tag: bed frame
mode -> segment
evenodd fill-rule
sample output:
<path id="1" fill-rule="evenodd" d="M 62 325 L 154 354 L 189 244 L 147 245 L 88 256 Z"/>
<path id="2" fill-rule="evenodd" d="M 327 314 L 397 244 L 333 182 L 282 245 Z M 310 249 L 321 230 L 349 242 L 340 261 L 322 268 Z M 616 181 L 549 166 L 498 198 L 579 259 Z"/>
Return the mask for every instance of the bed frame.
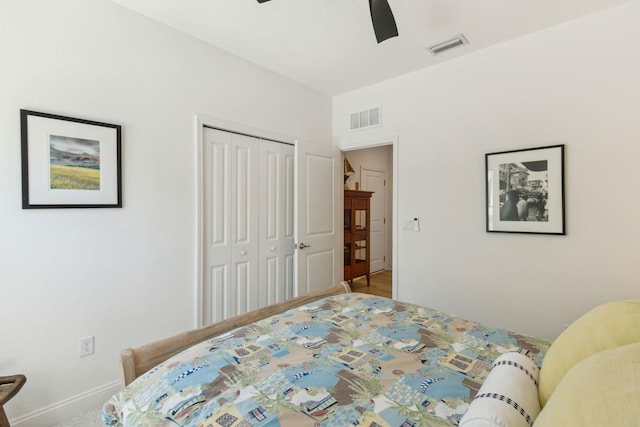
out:
<path id="1" fill-rule="evenodd" d="M 282 313 L 292 308 L 306 304 L 328 296 L 352 292 L 349 286 L 345 281 L 336 285 L 314 292 L 230 318 L 219 322 L 134 348 L 128 348 L 121 351 L 120 358 L 122 385 L 126 386 L 142 374 L 176 354 L 196 344 L 224 333 L 274 315 Z"/>

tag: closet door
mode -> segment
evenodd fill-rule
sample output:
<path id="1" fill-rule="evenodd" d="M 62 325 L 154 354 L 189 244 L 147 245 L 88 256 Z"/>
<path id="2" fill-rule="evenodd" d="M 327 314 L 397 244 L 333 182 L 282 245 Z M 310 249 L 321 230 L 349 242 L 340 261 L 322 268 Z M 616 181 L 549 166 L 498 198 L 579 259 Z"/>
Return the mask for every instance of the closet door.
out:
<path id="1" fill-rule="evenodd" d="M 202 133 L 202 166 L 201 247 L 198 259 L 202 269 L 199 297 L 201 301 L 198 322 L 204 325 L 335 284 L 341 275 L 342 233 L 340 209 L 342 173 L 339 150 L 321 144 L 297 143 L 295 147 L 212 129 L 204 125 Z M 298 250 L 293 242 L 298 239 Z"/>
<path id="2" fill-rule="evenodd" d="M 259 140 L 248 137 L 206 128 L 204 132 L 204 141 L 203 152 L 204 157 L 203 210 L 204 214 L 203 259 L 203 320 L 205 324 L 221 320 L 257 308 L 259 304 L 259 203 Z"/>
<path id="3" fill-rule="evenodd" d="M 294 281 L 294 147 L 290 145 L 266 141 L 260 141 L 260 224 L 259 229 L 260 239 L 259 280 L 259 303 L 261 307 L 293 298 Z"/>

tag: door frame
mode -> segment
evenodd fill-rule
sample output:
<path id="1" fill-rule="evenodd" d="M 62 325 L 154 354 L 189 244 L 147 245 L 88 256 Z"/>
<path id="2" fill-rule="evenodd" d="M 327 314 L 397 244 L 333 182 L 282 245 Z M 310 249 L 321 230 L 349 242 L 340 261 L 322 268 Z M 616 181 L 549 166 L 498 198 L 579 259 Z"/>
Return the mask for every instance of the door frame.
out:
<path id="1" fill-rule="evenodd" d="M 397 299 L 398 295 L 398 281 L 400 276 L 398 260 L 398 211 L 399 200 L 398 195 L 399 182 L 398 177 L 399 141 L 399 135 L 371 139 L 340 141 L 338 143 L 338 149 L 345 153 L 351 151 L 387 145 L 392 145 L 393 158 L 392 161 L 393 168 L 392 173 L 393 184 L 392 189 L 392 223 L 391 225 L 392 233 L 392 299 Z"/>
<path id="2" fill-rule="evenodd" d="M 203 206 L 204 172 L 204 127 L 211 127 L 219 130 L 242 134 L 260 139 L 272 140 L 276 142 L 291 144 L 297 147 L 298 141 L 292 137 L 243 125 L 201 115 L 195 115 L 196 157 L 196 235 L 196 279 L 194 320 L 196 328 L 204 325 L 204 314 L 202 309 L 203 301 L 204 280 L 203 273 L 204 262 L 203 239 L 202 235 L 204 229 Z M 297 289 L 297 277 L 294 273 L 294 289 Z M 298 267 L 294 265 L 294 272 Z M 294 209 L 296 203 L 294 198 Z"/>

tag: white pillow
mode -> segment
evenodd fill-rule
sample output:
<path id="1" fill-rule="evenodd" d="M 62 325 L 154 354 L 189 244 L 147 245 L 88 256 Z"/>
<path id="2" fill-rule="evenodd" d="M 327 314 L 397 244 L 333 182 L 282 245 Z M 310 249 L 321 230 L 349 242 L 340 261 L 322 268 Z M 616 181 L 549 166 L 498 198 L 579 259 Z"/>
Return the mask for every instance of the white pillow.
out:
<path id="1" fill-rule="evenodd" d="M 460 422 L 459 427 L 530 427 L 540 411 L 537 385 L 539 370 L 532 360 L 523 354 L 515 352 L 508 352 L 498 357 L 495 361 L 489 374 Z"/>

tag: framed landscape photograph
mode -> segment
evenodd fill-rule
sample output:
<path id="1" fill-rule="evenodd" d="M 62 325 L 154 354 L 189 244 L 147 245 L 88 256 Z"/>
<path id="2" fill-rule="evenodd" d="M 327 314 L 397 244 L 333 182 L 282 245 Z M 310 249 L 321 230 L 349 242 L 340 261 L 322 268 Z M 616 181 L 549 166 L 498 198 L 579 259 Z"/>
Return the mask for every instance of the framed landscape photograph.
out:
<path id="1" fill-rule="evenodd" d="M 542 147 L 485 154 L 486 176 L 486 193 L 487 207 L 486 228 L 487 232 L 550 234 L 565 235 L 564 196 L 564 145 Z"/>
<path id="2" fill-rule="evenodd" d="M 22 166 L 22 209 L 49 208 L 122 208 L 121 149 L 121 125 L 116 125 L 26 110 L 21 110 Z"/>

